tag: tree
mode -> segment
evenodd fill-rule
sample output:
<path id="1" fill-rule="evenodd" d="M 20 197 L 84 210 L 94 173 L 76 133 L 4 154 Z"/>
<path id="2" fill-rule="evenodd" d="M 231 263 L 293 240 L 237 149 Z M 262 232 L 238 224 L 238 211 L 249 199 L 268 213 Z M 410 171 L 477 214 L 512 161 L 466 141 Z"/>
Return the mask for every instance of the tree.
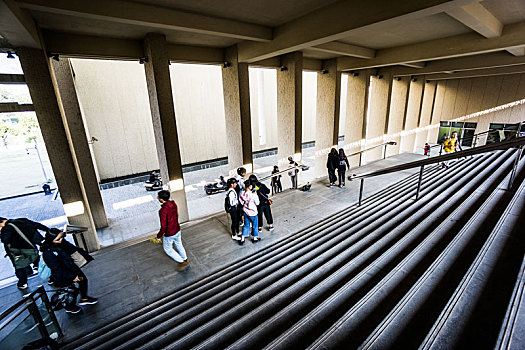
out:
<path id="1" fill-rule="evenodd" d="M 36 142 L 37 136 L 38 138 L 40 128 L 34 115 L 30 114 L 23 113 L 19 118 L 18 125 L 18 132 L 26 136 L 27 136 L 26 142 L 30 142 L 34 140 Z"/>

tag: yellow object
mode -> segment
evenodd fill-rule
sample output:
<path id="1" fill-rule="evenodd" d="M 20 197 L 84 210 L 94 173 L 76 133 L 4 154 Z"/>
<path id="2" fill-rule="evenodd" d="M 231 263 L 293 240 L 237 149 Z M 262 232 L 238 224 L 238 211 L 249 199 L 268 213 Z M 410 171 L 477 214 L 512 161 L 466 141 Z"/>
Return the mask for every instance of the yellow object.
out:
<path id="1" fill-rule="evenodd" d="M 162 240 L 157 238 L 150 238 L 150 242 L 155 243 L 155 244 L 162 243 Z"/>
<path id="2" fill-rule="evenodd" d="M 448 138 L 444 143 L 444 149 L 446 152 L 450 152 L 454 151 L 456 146 L 457 140 L 458 139 L 454 139 Z"/>

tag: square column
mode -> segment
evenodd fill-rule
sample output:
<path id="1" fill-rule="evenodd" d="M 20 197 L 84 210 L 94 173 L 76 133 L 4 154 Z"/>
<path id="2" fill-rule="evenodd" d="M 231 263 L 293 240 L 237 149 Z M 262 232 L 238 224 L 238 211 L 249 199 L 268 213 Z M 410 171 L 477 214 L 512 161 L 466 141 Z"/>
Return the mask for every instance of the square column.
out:
<path id="1" fill-rule="evenodd" d="M 414 152 L 415 146 L 416 132 L 419 122 L 419 118 L 420 114 L 425 81 L 424 78 L 411 79 L 409 90 L 403 129 L 403 134 L 401 138 L 401 152 Z M 423 148 L 424 144 L 418 146 Z"/>
<path id="2" fill-rule="evenodd" d="M 348 75 L 347 104 L 344 137 L 344 148 L 347 155 L 361 150 L 364 145 L 364 141 L 366 134 L 366 120 L 368 105 L 368 94 L 370 83 L 370 78 L 371 72 L 367 70 Z M 355 167 L 359 165 L 359 156 L 349 157 L 349 162 L 351 167 Z"/>
<path id="3" fill-rule="evenodd" d="M 337 60 L 334 59 L 323 62 L 323 71 L 317 74 L 317 96 L 316 119 L 316 129 L 315 146 L 316 150 L 315 157 L 315 176 L 318 177 L 326 176 L 327 172 L 326 166 L 327 156 L 332 146 L 337 148 L 338 140 L 341 88 L 341 72 L 337 72 Z"/>
<path id="4" fill-rule="evenodd" d="M 161 174 L 165 189 L 169 190 L 178 207 L 179 221 L 183 222 L 189 220 L 185 191 L 178 138 L 173 97 L 171 87 L 171 82 L 165 35 L 151 33 L 146 35 L 144 42 L 144 49 L 147 60 L 145 64 L 145 71 L 154 133 Z"/>
<path id="5" fill-rule="evenodd" d="M 236 169 L 241 166 L 245 167 L 248 173 L 253 172 L 253 166 L 251 121 L 249 79 L 248 64 L 238 62 L 237 53 L 237 47 L 235 46 L 227 49 L 225 53 L 225 60 L 228 64 L 223 67 L 222 72 L 224 101 L 227 144 L 228 163 L 230 171 L 230 175 L 234 174 Z"/>
<path id="6" fill-rule="evenodd" d="M 389 116 L 386 131 L 387 136 L 386 141 L 395 141 L 397 144 L 393 146 L 387 146 L 387 157 L 399 154 L 400 153 L 401 135 L 403 128 L 408 92 L 408 88 L 410 80 L 407 76 L 402 78 L 393 80 L 392 85 L 390 103 Z"/>
<path id="7" fill-rule="evenodd" d="M 83 116 L 76 91 L 71 65 L 69 59 L 61 59 L 60 61 L 50 60 L 56 83 L 57 94 L 62 108 L 62 113 L 68 138 L 71 142 L 71 149 L 74 153 L 75 160 L 78 165 L 80 175 L 79 179 L 84 190 L 88 201 L 96 228 L 108 227 L 108 222 L 101 194 L 96 170 L 92 153 L 89 147 L 85 124 Z"/>
<path id="8" fill-rule="evenodd" d="M 49 60 L 41 49 L 22 48 L 17 51 L 34 107 L 47 150 L 68 221 L 71 225 L 87 226 L 88 230 L 84 235 L 87 245 L 86 249 L 92 251 L 100 249 L 94 222 L 86 192 L 82 185 L 80 169 L 75 160 L 75 154 L 71 151 L 72 145 L 65 128 L 49 65 Z M 80 240 L 79 245 L 84 246 Z"/>
<path id="9" fill-rule="evenodd" d="M 278 165 L 281 170 L 285 169 L 289 166 L 287 158 L 292 155 L 295 161 L 299 163 L 302 161 L 302 76 L 303 58 L 301 52 L 295 52 L 281 57 L 281 68 L 277 73 L 277 117 L 278 139 Z M 291 183 L 289 176 L 282 176 L 283 188 L 289 187 Z"/>
<path id="10" fill-rule="evenodd" d="M 434 141 L 430 142 L 428 137 L 429 133 L 426 128 L 430 125 L 432 112 L 435 100 L 436 86 L 436 81 L 430 81 L 425 83 L 423 91 L 422 103 L 420 112 L 418 128 L 420 129 L 416 134 L 415 147 L 423 147 L 426 142 L 432 143 L 436 142 Z M 436 152 L 434 149 L 434 153 Z"/>

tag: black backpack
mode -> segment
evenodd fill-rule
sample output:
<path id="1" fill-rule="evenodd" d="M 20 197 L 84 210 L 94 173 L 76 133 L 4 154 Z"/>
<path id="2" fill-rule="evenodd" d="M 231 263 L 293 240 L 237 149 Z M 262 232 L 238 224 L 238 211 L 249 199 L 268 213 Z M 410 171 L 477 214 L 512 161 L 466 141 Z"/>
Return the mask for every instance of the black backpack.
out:
<path id="1" fill-rule="evenodd" d="M 229 190 L 226 194 L 224 204 L 225 211 L 228 213 L 230 213 L 234 210 L 234 206 L 233 208 L 230 203 L 229 196 L 230 191 Z"/>

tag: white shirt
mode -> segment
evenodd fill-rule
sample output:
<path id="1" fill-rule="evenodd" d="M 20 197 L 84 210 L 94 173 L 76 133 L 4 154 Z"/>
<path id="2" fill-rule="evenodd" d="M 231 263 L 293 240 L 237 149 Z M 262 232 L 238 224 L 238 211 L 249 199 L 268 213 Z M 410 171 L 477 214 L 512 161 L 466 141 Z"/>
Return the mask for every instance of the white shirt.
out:
<path id="1" fill-rule="evenodd" d="M 236 206 L 240 203 L 239 202 L 237 192 L 233 189 L 229 189 L 227 195 L 229 199 L 231 207 Z"/>

